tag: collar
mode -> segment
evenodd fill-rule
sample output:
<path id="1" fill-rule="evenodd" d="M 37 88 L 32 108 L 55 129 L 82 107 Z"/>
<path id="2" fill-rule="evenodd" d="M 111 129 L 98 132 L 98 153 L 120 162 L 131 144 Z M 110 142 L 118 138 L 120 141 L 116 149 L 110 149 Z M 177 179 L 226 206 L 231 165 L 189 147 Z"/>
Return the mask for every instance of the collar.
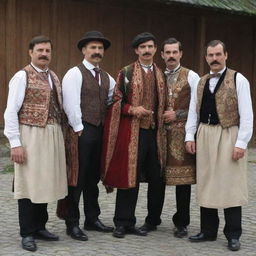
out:
<path id="1" fill-rule="evenodd" d="M 148 65 L 143 64 L 139 62 L 142 68 L 144 68 L 146 70 L 151 70 L 152 72 L 153 68 L 153 63 L 152 63 Z"/>
<path id="2" fill-rule="evenodd" d="M 82 63 L 83 63 L 85 67 L 89 70 L 93 70 L 95 68 L 99 68 L 99 66 L 95 66 L 89 62 L 88 62 L 85 58 Z"/>
<path id="3" fill-rule="evenodd" d="M 175 69 L 171 70 L 166 67 L 165 72 L 164 70 L 165 75 L 168 75 L 166 76 L 175 74 L 178 72 L 179 72 L 180 68 L 181 70 L 181 65 L 179 64 Z"/>
<path id="4" fill-rule="evenodd" d="M 45 70 L 43 70 L 37 67 L 31 62 L 30 65 L 38 72 L 48 72 L 49 69 L 48 68 Z"/>
<path id="5" fill-rule="evenodd" d="M 177 67 L 172 70 L 171 70 L 167 68 L 166 67 L 166 71 L 170 72 L 171 74 L 176 72 L 177 71 L 178 71 L 181 67 L 180 63 Z"/>
<path id="6" fill-rule="evenodd" d="M 223 69 L 216 73 L 219 74 L 221 76 L 226 69 L 227 68 L 226 65 Z M 214 72 L 210 70 L 210 74 L 214 74 Z"/>

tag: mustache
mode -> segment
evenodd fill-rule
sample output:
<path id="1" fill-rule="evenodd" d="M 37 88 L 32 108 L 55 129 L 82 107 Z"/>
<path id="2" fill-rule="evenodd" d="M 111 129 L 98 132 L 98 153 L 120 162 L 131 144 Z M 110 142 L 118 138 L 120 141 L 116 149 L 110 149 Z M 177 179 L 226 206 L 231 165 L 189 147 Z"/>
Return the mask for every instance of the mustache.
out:
<path id="1" fill-rule="evenodd" d="M 97 57 L 102 59 L 103 57 L 101 54 L 97 53 L 91 55 L 92 58 L 96 58 Z"/>
<path id="2" fill-rule="evenodd" d="M 40 56 L 38 59 L 41 60 L 39 59 L 48 60 L 50 59 L 46 56 Z"/>
<path id="3" fill-rule="evenodd" d="M 152 54 L 148 52 L 146 52 L 141 56 L 151 56 Z"/>
<path id="4" fill-rule="evenodd" d="M 211 62 L 210 65 L 219 64 L 221 64 L 219 62 L 215 60 L 216 61 Z"/>
<path id="5" fill-rule="evenodd" d="M 170 61 L 175 61 L 177 60 L 172 57 L 171 57 L 167 60 Z"/>

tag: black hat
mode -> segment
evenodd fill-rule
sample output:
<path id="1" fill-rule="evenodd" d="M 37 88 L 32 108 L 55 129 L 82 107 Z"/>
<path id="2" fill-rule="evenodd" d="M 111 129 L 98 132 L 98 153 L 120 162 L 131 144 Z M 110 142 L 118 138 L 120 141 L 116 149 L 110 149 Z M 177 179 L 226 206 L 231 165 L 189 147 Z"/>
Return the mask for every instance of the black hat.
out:
<path id="1" fill-rule="evenodd" d="M 132 46 L 133 48 L 137 48 L 140 44 L 146 42 L 150 40 L 154 40 L 152 41 L 156 42 L 156 38 L 151 33 L 147 32 L 142 32 L 144 33 L 139 34 L 136 36 L 135 37 L 132 42 Z"/>
<path id="2" fill-rule="evenodd" d="M 102 33 L 98 31 L 89 31 L 78 41 L 77 46 L 81 51 L 85 44 L 91 41 L 98 41 L 102 42 L 105 50 L 109 48 L 111 44 L 111 43 L 108 39 L 104 37 Z"/>

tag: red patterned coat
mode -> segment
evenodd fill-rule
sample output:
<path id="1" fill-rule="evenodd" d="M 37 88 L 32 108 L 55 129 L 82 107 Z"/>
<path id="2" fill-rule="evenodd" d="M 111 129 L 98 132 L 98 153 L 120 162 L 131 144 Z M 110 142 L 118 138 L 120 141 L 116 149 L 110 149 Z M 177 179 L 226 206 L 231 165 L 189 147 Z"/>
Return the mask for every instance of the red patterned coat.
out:
<path id="1" fill-rule="evenodd" d="M 101 163 L 101 177 L 104 185 L 105 185 L 117 188 L 131 188 L 136 186 L 137 170 L 138 143 L 140 123 L 139 119 L 133 116 L 129 115 L 129 110 L 131 106 L 134 107 L 142 105 L 143 93 L 143 84 L 142 69 L 140 63 L 137 61 L 124 68 L 119 72 L 113 98 L 113 102 L 107 114 L 104 127 L 103 145 Z M 166 141 L 165 130 L 163 124 L 163 115 L 165 108 L 165 83 L 162 71 L 154 64 L 153 64 L 156 82 L 158 102 L 157 117 L 157 141 L 158 155 L 161 167 L 164 168 L 166 160 Z"/>

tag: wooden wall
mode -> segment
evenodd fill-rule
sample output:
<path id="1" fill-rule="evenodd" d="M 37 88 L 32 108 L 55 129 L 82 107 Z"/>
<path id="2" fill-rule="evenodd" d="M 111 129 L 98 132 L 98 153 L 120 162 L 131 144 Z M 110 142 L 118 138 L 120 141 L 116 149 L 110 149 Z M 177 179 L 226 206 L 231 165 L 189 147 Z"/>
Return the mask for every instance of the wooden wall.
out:
<path id="1" fill-rule="evenodd" d="M 131 48 L 131 41 L 137 33 L 148 31 L 153 33 L 157 38 L 160 47 L 161 42 L 169 37 L 175 37 L 183 43 L 184 53 L 182 64 L 197 71 L 201 75 L 208 71 L 204 58 L 204 44 L 213 39 L 220 39 L 226 43 L 229 55 L 228 65 L 244 74 L 250 80 L 254 106 L 256 110 L 256 91 L 255 87 L 256 75 L 256 17 L 240 16 L 178 5 L 163 5 L 141 0 L 134 1 L 124 0 L 33 0 L 0 0 L 0 112 L 0 126 L 3 126 L 3 113 L 5 108 L 8 91 L 8 81 L 15 72 L 27 64 L 30 60 L 28 56 L 28 42 L 34 36 L 41 34 L 48 36 L 52 39 L 54 46 L 53 57 L 51 67 L 61 78 L 70 67 L 76 65 L 82 60 L 82 56 L 76 46 L 77 42 L 87 30 L 99 30 L 112 41 L 112 46 L 106 51 L 102 66 L 115 77 L 120 68 L 135 60 L 136 56 Z M 159 49 L 154 60 L 163 68 L 164 64 L 160 57 Z"/>

